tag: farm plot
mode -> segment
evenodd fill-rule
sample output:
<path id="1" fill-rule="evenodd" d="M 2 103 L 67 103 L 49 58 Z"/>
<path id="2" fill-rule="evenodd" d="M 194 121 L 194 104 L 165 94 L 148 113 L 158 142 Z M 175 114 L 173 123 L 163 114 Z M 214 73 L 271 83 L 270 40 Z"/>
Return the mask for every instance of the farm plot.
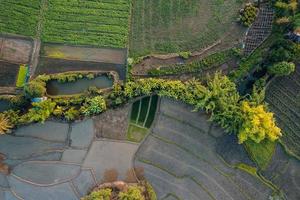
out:
<path id="1" fill-rule="evenodd" d="M 266 100 L 268 103 L 271 111 L 275 113 L 275 117 L 277 121 L 279 126 L 283 132 L 282 142 L 288 149 L 298 156 L 300 156 L 300 106 L 299 102 L 300 96 L 300 66 L 298 65 L 296 69 L 296 72 L 289 76 L 285 77 L 279 77 L 274 80 L 267 90 L 266 96 Z"/>
<path id="2" fill-rule="evenodd" d="M 72 60 L 57 59 L 53 58 L 41 57 L 37 68 L 35 72 L 35 76 L 42 74 L 48 74 L 61 73 L 69 71 L 116 71 L 119 75 L 120 80 L 124 80 L 126 75 L 126 69 L 124 65 L 118 64 L 105 63 L 95 62 L 80 61 Z"/>
<path id="3" fill-rule="evenodd" d="M 132 108 L 130 118 L 130 122 L 127 135 L 127 139 L 131 141 L 138 142 L 140 142 L 148 132 L 148 130 L 151 126 L 155 116 L 157 107 L 158 100 L 158 96 L 156 95 L 152 95 L 154 96 L 148 96 L 138 100 L 132 104 Z"/>
<path id="4" fill-rule="evenodd" d="M 27 39 L 23 39 L 15 37 L 8 37 L 0 36 L 0 60 L 4 60 L 9 62 L 16 63 L 25 64 L 29 62 L 30 60 L 31 55 L 33 47 L 32 41 L 31 41 Z"/>
<path id="5" fill-rule="evenodd" d="M 105 47 L 126 47 L 127 45 L 129 30 L 129 24 L 130 8 L 131 4 L 130 0 L 112 0 L 108 1 L 104 0 L 96 1 L 86 1 L 70 0 L 66 1 L 56 0 L 50 0 L 48 4 L 43 27 L 42 40 L 46 42 L 52 42 L 72 44 L 78 45 L 83 44 Z"/>
<path id="6" fill-rule="evenodd" d="M 0 87 L 15 87 L 17 77 L 19 69 L 19 65 L 17 64 L 10 63 L 8 62 L 0 61 Z"/>
<path id="7" fill-rule="evenodd" d="M 37 28 L 39 19 L 39 12 L 41 0 L 0 0 L 0 33 L 10 33 L 28 36 L 35 36 L 37 32 Z"/>
<path id="8" fill-rule="evenodd" d="M 300 193 L 300 161 L 287 155 L 281 145 L 277 145 L 274 155 L 271 162 L 269 166 L 266 170 L 262 172 L 263 175 L 275 184 L 284 191 L 285 196 L 286 194 L 286 199 L 295 200 L 299 199 Z"/>
<path id="9" fill-rule="evenodd" d="M 145 177 L 151 182 L 158 196 L 158 199 L 164 199 L 168 197 L 174 197 L 177 199 L 187 199 L 191 200 L 206 199 L 211 199 L 215 200 L 224 199 L 267 199 L 272 192 L 261 180 L 243 171 L 237 170 L 229 164 L 225 163 L 217 152 L 230 152 L 230 148 L 234 146 L 241 146 L 236 143 L 228 145 L 222 145 L 224 149 L 220 150 L 220 144 L 219 140 L 223 135 L 220 129 L 215 129 L 207 120 L 207 116 L 203 113 L 196 113 L 191 112 L 192 108 L 180 102 L 162 98 L 159 113 L 151 133 L 146 139 L 137 152 L 135 159 L 135 167 L 138 169 L 143 169 Z M 234 157 L 238 163 L 238 158 L 243 158 L 242 163 L 247 156 L 244 151 L 237 151 L 230 157 Z M 225 140 L 230 143 L 235 141 L 229 140 Z"/>
<path id="10" fill-rule="evenodd" d="M 199 50 L 203 48 L 211 45 L 218 40 L 225 39 L 228 44 L 235 42 L 243 35 L 243 29 L 235 23 L 238 13 L 243 1 L 229 0 L 225 1 L 215 0 L 192 0 L 188 1 L 184 0 L 133 0 L 132 23 L 130 39 L 130 56 L 135 57 L 152 53 L 170 53 L 190 50 L 191 51 Z"/>

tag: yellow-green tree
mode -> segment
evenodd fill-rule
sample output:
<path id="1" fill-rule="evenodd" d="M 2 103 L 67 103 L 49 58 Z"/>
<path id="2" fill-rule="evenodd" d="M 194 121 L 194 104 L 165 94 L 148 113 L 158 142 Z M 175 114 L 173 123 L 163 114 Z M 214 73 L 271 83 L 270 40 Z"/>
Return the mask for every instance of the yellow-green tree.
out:
<path id="1" fill-rule="evenodd" d="M 281 129 L 276 126 L 274 116 L 273 118 L 273 113 L 269 112 L 266 111 L 263 105 L 253 106 L 250 105 L 248 101 L 243 101 L 241 104 L 241 109 L 243 121 L 241 128 L 239 130 L 238 135 L 239 143 L 242 143 L 247 140 L 250 139 L 257 143 L 258 143 L 265 139 L 265 138 L 271 140 L 269 141 L 274 141 L 278 139 L 281 135 Z"/>

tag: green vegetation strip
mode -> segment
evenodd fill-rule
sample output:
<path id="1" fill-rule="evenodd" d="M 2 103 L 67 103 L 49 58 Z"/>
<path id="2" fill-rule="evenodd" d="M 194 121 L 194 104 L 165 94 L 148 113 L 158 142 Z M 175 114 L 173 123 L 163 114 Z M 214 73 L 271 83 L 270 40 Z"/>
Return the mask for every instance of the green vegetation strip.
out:
<path id="1" fill-rule="evenodd" d="M 23 87 L 26 81 L 27 74 L 28 72 L 28 68 L 24 65 L 20 65 L 20 68 L 18 74 L 16 85 L 16 87 Z"/>
<path id="2" fill-rule="evenodd" d="M 206 70 L 215 67 L 224 63 L 232 59 L 236 56 L 237 56 L 237 52 L 236 49 L 230 49 L 224 51 L 218 52 L 208 56 L 205 58 L 199 61 L 194 61 L 190 63 L 184 64 L 178 64 L 171 66 L 154 69 L 150 70 L 148 73 L 151 75 L 170 75 L 175 74 L 188 73 L 201 72 L 202 70 Z"/>

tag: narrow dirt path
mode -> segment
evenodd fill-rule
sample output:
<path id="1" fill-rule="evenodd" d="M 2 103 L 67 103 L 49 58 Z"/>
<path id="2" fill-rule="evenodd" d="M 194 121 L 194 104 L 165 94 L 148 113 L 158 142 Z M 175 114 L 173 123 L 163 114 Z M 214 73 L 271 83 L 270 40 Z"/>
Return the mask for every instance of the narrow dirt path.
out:
<path id="1" fill-rule="evenodd" d="M 44 17 L 45 11 L 46 13 L 48 1 L 46 0 L 42 0 L 39 14 L 39 20 L 37 25 L 37 29 L 35 38 L 33 41 L 33 49 L 29 65 L 30 65 L 30 77 L 33 77 L 37 67 L 39 59 L 39 56 L 41 44 L 41 35 L 43 27 Z"/>

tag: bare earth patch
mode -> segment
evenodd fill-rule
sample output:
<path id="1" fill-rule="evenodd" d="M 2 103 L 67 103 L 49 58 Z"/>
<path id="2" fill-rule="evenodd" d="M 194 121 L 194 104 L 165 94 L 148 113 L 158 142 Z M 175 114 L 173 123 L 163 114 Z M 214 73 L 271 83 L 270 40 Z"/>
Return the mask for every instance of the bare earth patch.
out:
<path id="1" fill-rule="evenodd" d="M 94 117 L 94 124 L 95 134 L 97 138 L 106 138 L 122 140 L 126 140 L 126 137 L 128 125 L 128 119 L 131 106 L 130 104 L 126 104 L 125 106 L 120 107 L 116 109 L 109 110 L 102 114 L 98 116 Z"/>
<path id="2" fill-rule="evenodd" d="M 29 40 L 12 38 L 0 37 L 0 60 L 4 60 L 9 62 L 16 63 L 24 64 L 29 62 L 30 60 L 31 55 L 32 51 L 32 42 Z"/>

